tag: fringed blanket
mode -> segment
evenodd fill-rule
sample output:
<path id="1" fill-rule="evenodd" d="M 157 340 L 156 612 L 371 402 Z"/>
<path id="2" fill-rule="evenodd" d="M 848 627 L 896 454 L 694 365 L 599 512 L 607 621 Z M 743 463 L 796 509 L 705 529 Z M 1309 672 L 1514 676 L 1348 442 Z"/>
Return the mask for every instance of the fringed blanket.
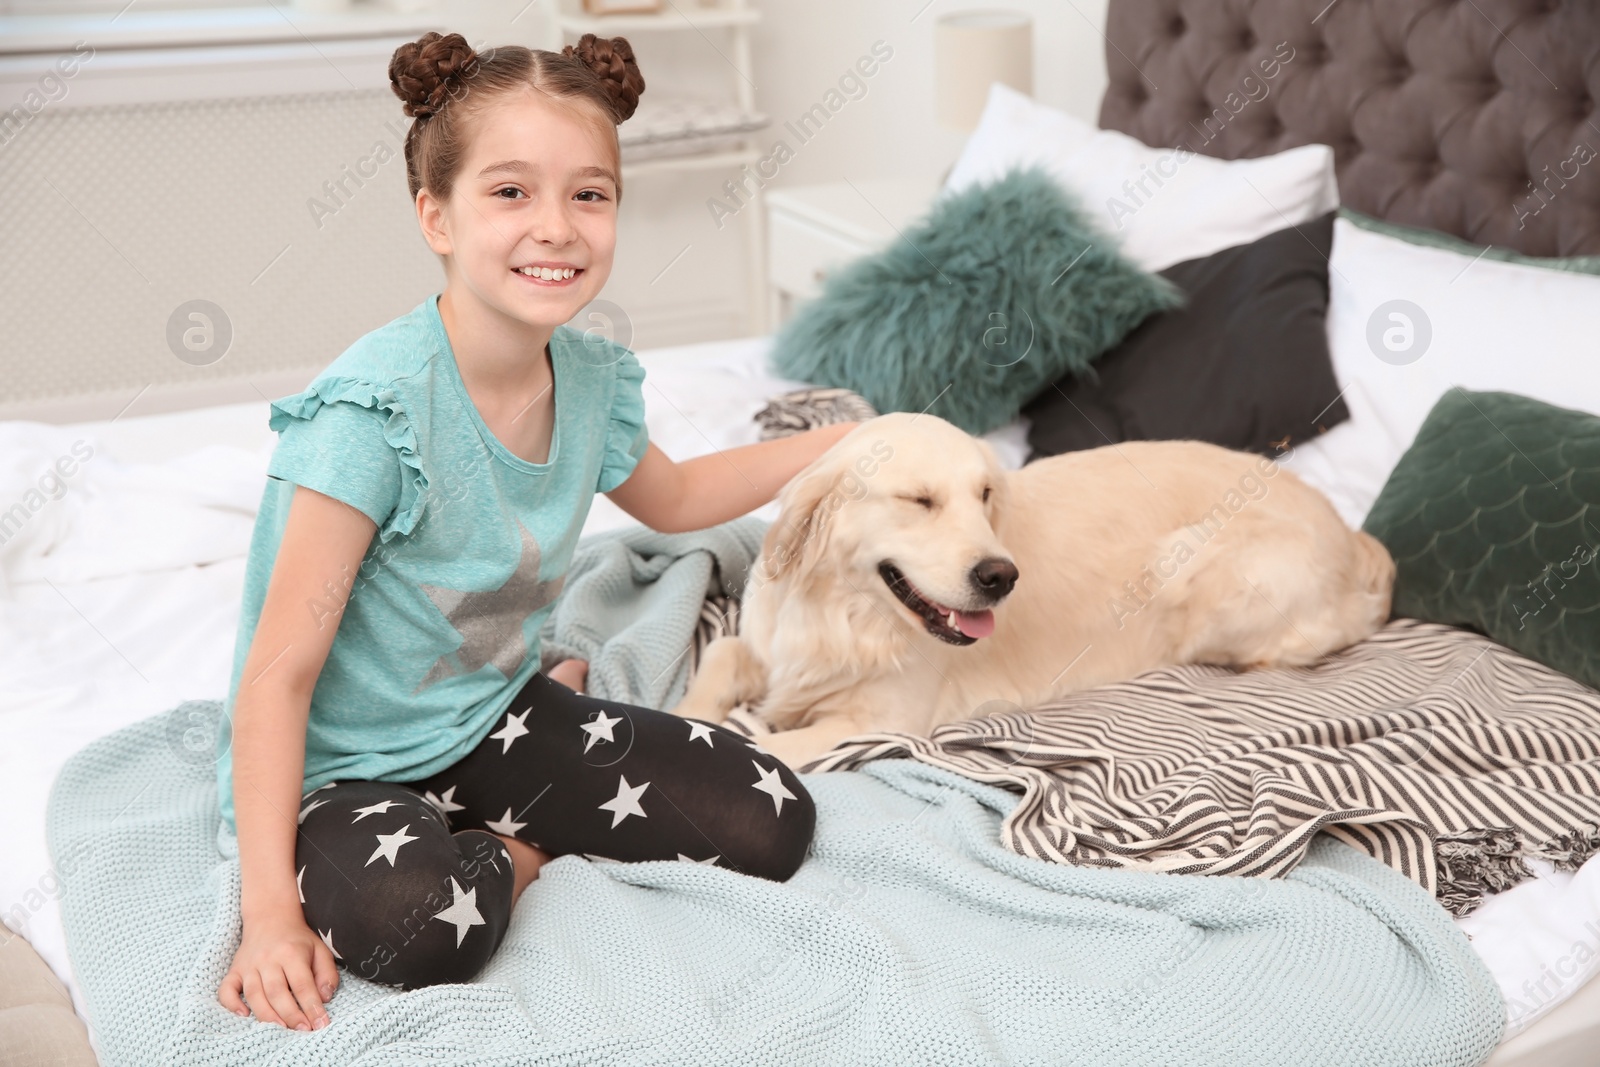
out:
<path id="1" fill-rule="evenodd" d="M 1401 618 L 1374 636 L 1313 667 L 1243 672 L 1201 665 L 1164 669 L 1029 709 L 946 725 L 927 738 L 881 732 L 848 740 L 805 768 L 809 772 L 855 768 L 871 760 L 906 756 L 1024 794 L 1002 825 L 1003 846 L 1020 854 L 1062 863 L 1186 873 L 1276 876 L 1293 869 L 1321 829 L 1382 861 L 1428 890 L 1455 916 L 1471 914 L 1483 897 L 1534 876 L 1522 857 L 1535 854 L 1573 871 L 1600 846 L 1600 693 L 1469 631 Z M 740 708 L 728 725 L 753 735 L 764 728 Z"/>

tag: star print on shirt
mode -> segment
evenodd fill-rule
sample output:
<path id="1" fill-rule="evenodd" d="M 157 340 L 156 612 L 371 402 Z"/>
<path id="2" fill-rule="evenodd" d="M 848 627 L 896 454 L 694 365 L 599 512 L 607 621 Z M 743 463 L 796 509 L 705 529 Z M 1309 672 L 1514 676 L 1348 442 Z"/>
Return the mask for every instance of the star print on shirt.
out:
<path id="1" fill-rule="evenodd" d="M 647 782 L 635 787 L 629 787 L 625 777 L 619 775 L 620 783 L 617 796 L 611 800 L 599 805 L 599 809 L 610 810 L 615 814 L 610 828 L 615 828 L 629 815 L 648 817 L 638 802 L 638 798 L 651 783 Z"/>
<path id="2" fill-rule="evenodd" d="M 452 904 L 432 917 L 453 924 L 456 928 L 456 947 L 459 948 L 468 930 L 473 926 L 487 924 L 475 904 L 476 888 L 465 892 L 452 876 L 450 881 L 453 897 Z"/>
<path id="3" fill-rule="evenodd" d="M 798 799 L 783 784 L 780 778 L 779 772 L 775 769 L 768 771 L 752 760 L 752 762 L 761 778 L 760 782 L 752 784 L 752 788 L 765 792 L 773 797 L 775 808 L 775 814 L 780 815 L 783 799 Z"/>
<path id="4" fill-rule="evenodd" d="M 305 904 L 305 899 L 303 893 L 303 878 L 307 868 L 303 865 L 298 871 L 296 879 L 298 897 L 301 904 Z"/>
<path id="5" fill-rule="evenodd" d="M 472 674 L 487 664 L 496 668 L 509 680 L 517 674 L 528 652 L 523 633 L 526 620 L 556 599 L 564 585 L 565 574 L 550 581 L 539 580 L 542 551 L 530 532 L 518 521 L 522 549 L 516 567 L 498 588 L 482 591 L 463 591 L 419 582 L 420 588 L 462 637 L 462 644 L 452 653 L 441 654 L 414 690 L 413 694 L 447 677 Z"/>
<path id="6" fill-rule="evenodd" d="M 419 838 L 408 834 L 409 823 L 395 833 L 386 835 L 381 834 L 375 835 L 379 845 L 363 866 L 370 865 L 381 857 L 386 859 L 393 868 L 398 851 L 404 844 Z"/>
<path id="7" fill-rule="evenodd" d="M 690 727 L 690 741 L 699 740 L 704 740 L 708 746 L 714 748 L 712 727 L 708 724 L 691 720 L 687 720 Z"/>
<path id="8" fill-rule="evenodd" d="M 622 720 L 622 716 L 608 717 L 605 711 L 602 709 L 597 712 L 597 718 L 579 727 L 589 734 L 584 750 L 586 754 L 596 741 L 603 740 L 609 742 L 615 742 L 613 727 Z"/>

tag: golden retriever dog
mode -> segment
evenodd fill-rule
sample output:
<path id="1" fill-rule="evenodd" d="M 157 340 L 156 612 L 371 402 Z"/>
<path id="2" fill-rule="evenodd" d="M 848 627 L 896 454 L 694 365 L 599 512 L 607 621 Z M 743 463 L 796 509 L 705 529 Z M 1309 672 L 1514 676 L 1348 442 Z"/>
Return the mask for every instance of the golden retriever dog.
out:
<path id="1" fill-rule="evenodd" d="M 739 634 L 713 641 L 674 714 L 719 723 L 741 703 L 777 733 L 759 739 L 762 747 L 798 771 L 847 737 L 882 730 L 926 735 L 941 724 L 992 712 L 1031 708 L 1068 692 L 1122 680 L 1169 664 L 1206 663 L 1240 668 L 1307 664 L 1372 634 L 1388 618 L 1395 565 L 1381 542 L 1347 527 L 1326 498 L 1266 457 L 1190 441 L 1138 441 L 1040 459 L 1012 472 L 1001 467 L 990 445 L 934 415 L 891 412 L 863 423 L 788 482 L 743 594 Z"/>

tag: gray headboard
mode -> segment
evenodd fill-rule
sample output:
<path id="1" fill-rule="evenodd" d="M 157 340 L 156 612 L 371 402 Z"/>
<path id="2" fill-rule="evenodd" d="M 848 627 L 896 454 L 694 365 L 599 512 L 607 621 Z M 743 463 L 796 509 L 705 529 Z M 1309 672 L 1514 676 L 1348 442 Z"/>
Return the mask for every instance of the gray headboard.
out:
<path id="1" fill-rule="evenodd" d="M 1222 158 L 1253 157 L 1312 142 L 1334 148 L 1342 203 L 1364 213 L 1538 256 L 1600 254 L 1600 0 L 1110 0 L 1106 31 L 1109 83 L 1098 118 L 1102 127 L 1126 132 L 1153 146 L 1179 147 Z"/>

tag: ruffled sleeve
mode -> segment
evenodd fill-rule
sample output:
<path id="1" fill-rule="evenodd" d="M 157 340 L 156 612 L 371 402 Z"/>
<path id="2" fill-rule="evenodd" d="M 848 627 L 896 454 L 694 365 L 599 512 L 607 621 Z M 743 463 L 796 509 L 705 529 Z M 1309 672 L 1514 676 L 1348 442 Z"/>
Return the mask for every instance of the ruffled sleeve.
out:
<path id="1" fill-rule="evenodd" d="M 618 347 L 619 357 L 614 366 L 616 377 L 606 436 L 605 453 L 596 491 L 602 493 L 611 491 L 626 481 L 646 452 L 649 440 L 646 424 L 642 384 L 646 372 L 631 351 Z"/>
<path id="2" fill-rule="evenodd" d="M 272 401 L 268 427 L 280 434 L 298 420 L 312 420 L 321 407 L 341 402 L 351 402 L 382 416 L 382 437 L 398 459 L 400 470 L 398 501 L 392 511 L 379 524 L 380 541 L 387 542 L 395 536 L 410 534 L 420 520 L 426 505 L 428 482 L 418 450 L 417 432 L 403 403 L 392 387 L 349 377 L 334 376 L 315 380 L 304 392 Z"/>

